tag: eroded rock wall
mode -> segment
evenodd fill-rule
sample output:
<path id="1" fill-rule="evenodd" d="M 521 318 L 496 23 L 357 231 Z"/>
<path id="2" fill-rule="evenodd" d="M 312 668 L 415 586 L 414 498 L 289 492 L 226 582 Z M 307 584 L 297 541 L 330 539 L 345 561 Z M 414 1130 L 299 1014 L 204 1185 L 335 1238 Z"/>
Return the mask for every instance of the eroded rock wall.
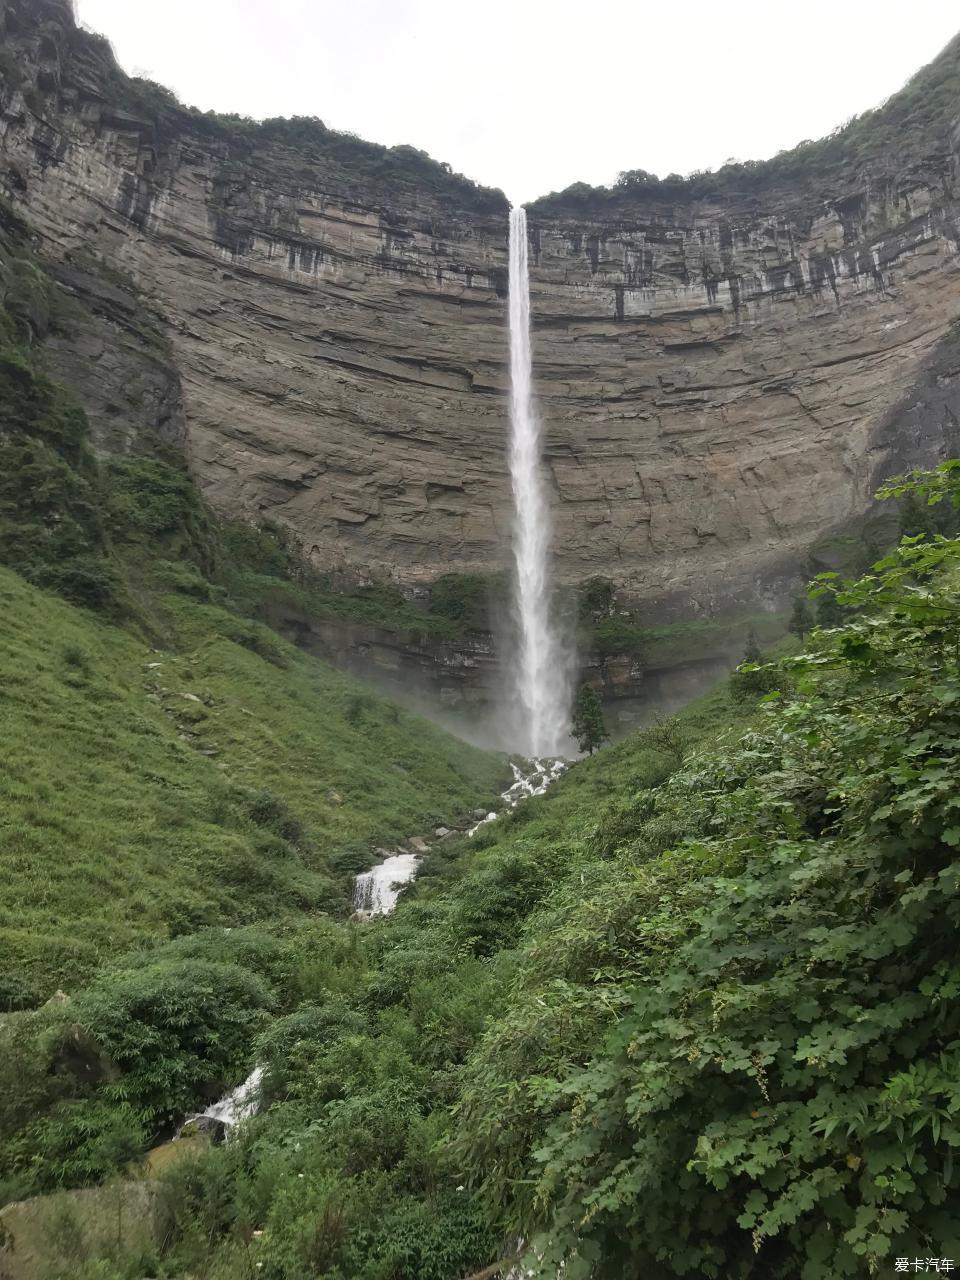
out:
<path id="1" fill-rule="evenodd" d="M 558 502 L 558 554 L 567 578 L 606 571 L 635 595 L 713 611 L 732 598 L 755 599 L 794 574 L 805 551 L 820 535 L 864 513 L 879 475 L 940 458 L 957 444 L 958 367 L 955 323 L 960 315 L 960 213 L 956 141 L 937 163 L 918 166 L 898 183 L 842 201 L 777 208 L 775 191 L 759 209 L 655 208 L 637 215 L 587 223 L 564 217 L 534 222 L 534 308 L 538 316 L 537 361 Z M 928 404 L 930 366 L 937 366 L 935 403 Z M 917 392 L 929 411 L 918 413 Z"/>
<path id="2" fill-rule="evenodd" d="M 51 269 L 96 310 L 100 330 L 71 331 L 68 319 L 50 338 L 51 358 L 85 400 L 104 447 L 133 447 L 144 434 L 183 441 L 209 500 L 227 512 L 286 524 L 320 566 L 420 586 L 451 570 L 486 573 L 502 567 L 509 555 L 510 497 L 506 466 L 506 203 L 493 192 L 474 199 L 465 184 L 382 172 L 363 154 L 354 166 L 340 154 L 135 101 L 102 42 L 76 29 L 62 0 L 0 0 L 4 55 L 0 106 L 0 184 L 35 229 Z M 932 462 L 957 446 L 957 318 L 960 314 L 960 135 L 953 133 L 930 155 L 903 157 L 897 176 L 826 197 L 816 188 L 760 191 L 747 200 L 661 202 L 645 197 L 593 215 L 532 212 L 531 241 L 536 376 L 546 429 L 558 572 L 568 584 L 602 573 L 659 620 L 783 601 L 812 542 L 865 512 L 877 477 L 903 466 Z"/>

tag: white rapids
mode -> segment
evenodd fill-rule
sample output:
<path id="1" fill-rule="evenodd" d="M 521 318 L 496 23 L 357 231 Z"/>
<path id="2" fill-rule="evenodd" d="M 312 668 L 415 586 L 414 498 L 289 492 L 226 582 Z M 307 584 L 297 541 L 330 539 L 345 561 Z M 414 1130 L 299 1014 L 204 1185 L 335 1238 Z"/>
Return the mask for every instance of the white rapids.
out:
<path id="1" fill-rule="evenodd" d="M 385 859 L 370 870 L 355 877 L 354 905 L 356 912 L 369 916 L 388 914 L 395 908 L 401 888 L 415 877 L 419 859 L 416 854 L 404 852 L 389 853 Z"/>
<path id="2" fill-rule="evenodd" d="M 514 661 L 516 708 L 514 730 L 520 750 L 532 757 L 557 757 L 570 736 L 570 656 L 558 633 L 553 616 L 549 570 L 551 533 L 549 511 L 541 469 L 542 431 L 533 396 L 527 221 L 524 207 L 515 207 L 510 212 L 509 249 L 510 428 L 509 460 L 514 501 L 513 549 L 515 566 L 515 603 L 519 627 L 518 650 Z"/>
<path id="3" fill-rule="evenodd" d="M 184 1126 L 199 1119 L 208 1119 L 222 1123 L 228 1134 L 245 1120 L 256 1114 L 260 1104 L 260 1091 L 264 1073 L 263 1068 L 257 1065 L 244 1082 L 202 1112 L 187 1117 Z"/>
<path id="4" fill-rule="evenodd" d="M 515 808 L 520 801 L 530 796 L 536 796 L 544 794 L 548 787 L 559 778 L 568 766 L 563 759 L 530 760 L 530 770 L 527 774 L 511 762 L 514 782 L 500 795 L 508 810 Z M 496 820 L 500 815 L 495 811 L 490 811 L 487 815 L 471 828 L 467 834 L 471 836 L 482 827 Z"/>
<path id="5" fill-rule="evenodd" d="M 389 914 L 394 910 L 403 887 L 415 878 L 421 856 L 408 852 L 398 851 L 389 854 L 378 864 L 355 878 L 354 905 L 356 915 L 362 919 Z M 563 759 L 535 759 L 530 761 L 526 772 L 511 762 L 513 781 L 502 793 L 500 797 L 506 810 L 512 810 L 525 797 L 541 795 L 560 777 L 568 766 Z M 466 835 L 471 836 L 482 827 L 496 820 L 504 810 L 492 810 L 467 831 Z"/>

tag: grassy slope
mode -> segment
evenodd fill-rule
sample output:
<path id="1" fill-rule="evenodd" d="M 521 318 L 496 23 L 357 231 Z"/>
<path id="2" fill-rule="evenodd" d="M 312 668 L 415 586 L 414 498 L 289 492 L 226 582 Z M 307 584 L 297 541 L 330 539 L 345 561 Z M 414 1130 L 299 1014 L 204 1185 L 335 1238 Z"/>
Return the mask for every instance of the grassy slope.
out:
<path id="1" fill-rule="evenodd" d="M 23 977 L 43 994 L 83 979 L 114 953 L 142 939 L 187 931 L 206 923 L 230 925 L 288 911 L 343 906 L 350 872 L 372 842 L 405 836 L 489 798 L 502 776 L 503 761 L 467 746 L 366 691 L 364 687 L 270 637 L 283 668 L 225 637 L 237 620 L 217 609 L 178 598 L 166 601 L 178 648 L 158 653 L 128 633 L 31 587 L 11 571 L 0 569 L 0 700 L 5 760 L 0 782 L 0 863 L 5 890 L 0 918 L 0 971 Z"/>

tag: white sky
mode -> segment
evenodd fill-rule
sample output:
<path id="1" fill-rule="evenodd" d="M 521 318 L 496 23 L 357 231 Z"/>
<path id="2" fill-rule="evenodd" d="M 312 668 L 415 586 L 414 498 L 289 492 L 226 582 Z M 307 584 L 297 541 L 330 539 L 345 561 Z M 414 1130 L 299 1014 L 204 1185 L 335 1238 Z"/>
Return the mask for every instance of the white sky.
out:
<path id="1" fill-rule="evenodd" d="M 778 0 L 498 0 L 156 0 L 76 0 L 81 21 L 109 37 L 125 70 L 163 82 L 188 104 L 254 116 L 317 115 L 329 125 L 387 144 L 410 143 L 485 184 L 502 187 L 513 200 L 529 200 L 577 181 L 611 183 L 621 169 L 642 168 L 661 174 L 720 166 L 727 158 L 758 159 L 824 133 L 892 93 L 960 29 L 960 5 L 946 0 L 806 0 L 800 5 Z"/>

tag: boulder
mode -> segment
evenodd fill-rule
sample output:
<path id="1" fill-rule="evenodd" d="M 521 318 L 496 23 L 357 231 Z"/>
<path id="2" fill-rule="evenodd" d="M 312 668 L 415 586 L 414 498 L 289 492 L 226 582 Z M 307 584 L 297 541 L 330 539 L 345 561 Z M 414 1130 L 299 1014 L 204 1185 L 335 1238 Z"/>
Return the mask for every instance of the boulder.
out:
<path id="1" fill-rule="evenodd" d="M 200 1136 L 207 1137 L 213 1144 L 218 1144 L 224 1141 L 228 1127 L 224 1121 L 205 1115 L 199 1115 L 187 1120 L 181 1127 L 177 1136 L 181 1138 Z"/>

